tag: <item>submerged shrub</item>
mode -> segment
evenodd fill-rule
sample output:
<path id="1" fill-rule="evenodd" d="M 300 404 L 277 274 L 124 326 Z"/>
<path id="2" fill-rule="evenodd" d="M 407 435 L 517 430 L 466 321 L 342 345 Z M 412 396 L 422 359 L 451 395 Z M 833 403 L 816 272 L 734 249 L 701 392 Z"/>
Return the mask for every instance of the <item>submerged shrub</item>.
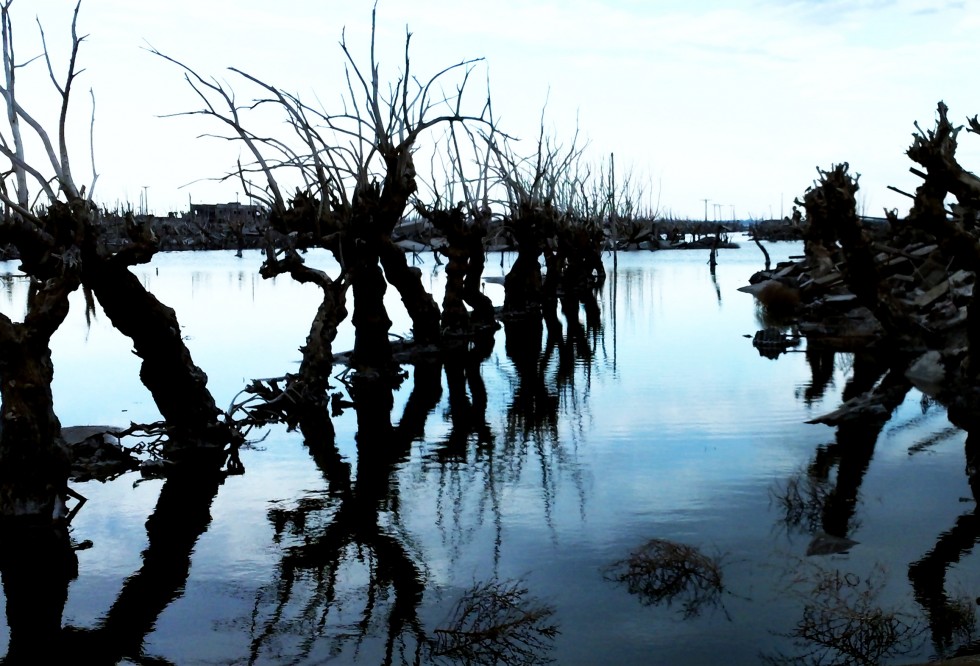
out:
<path id="1" fill-rule="evenodd" d="M 652 539 L 625 558 L 610 565 L 604 574 L 607 579 L 626 584 L 630 593 L 638 596 L 643 605 L 670 604 L 676 601 L 681 603 L 684 618 L 697 616 L 705 605 L 717 605 L 724 588 L 720 557 L 709 557 L 693 546 L 662 539 Z"/>

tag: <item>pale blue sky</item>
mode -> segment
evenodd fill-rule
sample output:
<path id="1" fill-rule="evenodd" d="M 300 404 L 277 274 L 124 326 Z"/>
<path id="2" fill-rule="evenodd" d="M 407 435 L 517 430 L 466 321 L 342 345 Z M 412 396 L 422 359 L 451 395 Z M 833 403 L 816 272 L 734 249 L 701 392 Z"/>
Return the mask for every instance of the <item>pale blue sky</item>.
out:
<path id="1" fill-rule="evenodd" d="M 383 75 L 398 76 L 406 26 L 413 32 L 413 67 L 420 77 L 465 58 L 486 57 L 485 67 L 470 88 L 478 100 L 487 75 L 502 130 L 533 142 L 546 99 L 548 125 L 561 137 L 570 137 L 577 120 L 595 162 L 615 152 L 618 170 L 630 166 L 663 211 L 696 218 L 719 213 L 723 218 L 788 214 L 793 200 L 813 182 L 816 168 L 847 160 L 862 176 L 859 200 L 868 214 L 879 215 L 885 205 L 907 211 L 907 200 L 885 189 L 890 184 L 910 192 L 918 184 L 905 153 L 917 120 L 924 128 L 933 126 L 937 101 L 945 99 L 956 122 L 980 112 L 980 88 L 972 78 L 980 68 L 980 4 L 917 0 L 862 0 L 654 2 L 598 0 L 468 2 L 464 0 L 380 0 L 378 45 Z M 342 57 L 338 44 L 343 27 L 356 54 L 366 54 L 371 3 L 330 0 L 193 0 L 145 1 L 83 0 L 79 30 L 90 35 L 80 55 L 86 71 L 79 80 L 73 118 L 79 128 L 71 146 L 76 172 L 87 166 L 88 88 L 94 88 L 97 106 L 95 155 L 100 176 L 95 195 L 110 205 L 120 200 L 138 203 L 144 185 L 152 211 L 185 209 L 188 201 L 235 200 L 237 187 L 190 182 L 224 173 L 233 167 L 239 147 L 196 137 L 218 128 L 201 118 L 167 119 L 158 116 L 199 107 L 178 70 L 143 49 L 148 43 L 196 68 L 200 74 L 227 79 L 245 100 L 254 93 L 224 68 L 234 66 L 335 109 L 342 93 Z M 15 0 L 17 54 L 22 61 L 37 52 L 35 14 L 40 16 L 55 56 L 64 55 L 73 0 Z M 45 70 L 38 62 L 20 73 L 24 105 L 42 116 L 51 103 L 32 95 L 35 84 L 47 84 Z M 974 170 L 980 162 L 980 137 L 961 134 L 961 164 Z"/>

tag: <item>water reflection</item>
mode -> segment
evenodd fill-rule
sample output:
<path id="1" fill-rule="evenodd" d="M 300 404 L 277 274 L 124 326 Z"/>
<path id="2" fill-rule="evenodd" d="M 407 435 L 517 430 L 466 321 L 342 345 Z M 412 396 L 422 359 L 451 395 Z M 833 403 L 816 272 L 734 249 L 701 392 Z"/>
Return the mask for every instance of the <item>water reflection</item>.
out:
<path id="1" fill-rule="evenodd" d="M 325 414 L 321 422 L 308 418 L 298 423 L 306 444 L 327 483 L 327 492 L 306 496 L 292 506 L 276 506 L 268 513 L 283 551 L 274 585 L 261 589 L 255 599 L 249 662 L 316 659 L 354 649 L 383 626 L 384 648 L 382 663 L 417 663 L 423 654 L 475 663 L 478 655 L 539 655 L 558 629 L 537 604 L 518 612 L 529 590 L 490 582 L 465 592 L 459 604 L 500 601 L 490 615 L 518 613 L 528 624 L 503 632 L 486 625 L 487 615 L 477 621 L 478 629 L 463 626 L 474 618 L 469 611 L 459 610 L 455 626 L 428 633 L 418 615 L 427 576 L 425 553 L 417 551 L 401 517 L 399 471 L 411 454 L 411 444 L 424 438 L 427 420 L 441 400 L 443 374 L 448 392 L 448 434 L 431 445 L 429 459 L 438 471 L 440 504 L 448 501 L 450 514 L 458 517 L 467 493 L 460 477 L 473 478 L 473 469 L 487 468 L 482 503 L 489 504 L 499 524 L 498 484 L 508 476 L 498 476 L 497 461 L 520 466 L 519 461 L 500 457 L 487 417 L 487 392 L 480 368 L 493 349 L 492 336 L 438 358 L 422 359 L 413 366 L 410 392 L 397 425 L 392 425 L 393 388 L 378 382 L 353 383 L 351 389 L 357 424 L 357 460 L 353 468 L 341 457 Z M 463 522 L 456 522 L 447 538 L 459 544 L 465 538 Z M 554 399 L 545 420 L 556 423 L 558 402 Z M 533 439 L 535 424 L 528 431 L 513 435 L 515 440 Z M 533 357 L 542 356 L 540 336 Z M 498 556 L 502 535 L 498 528 L 496 548 Z M 460 638 L 468 630 L 469 642 Z M 439 525 L 446 527 L 440 512 Z"/>
<path id="2" fill-rule="evenodd" d="M 816 346 L 764 362 L 740 335 L 753 330 L 755 310 L 738 295 L 717 302 L 717 289 L 728 291 L 736 253 L 711 282 L 703 258 L 624 256 L 595 301 L 561 299 L 546 320 L 508 322 L 494 340 L 407 367 L 409 376 L 395 392 L 351 385 L 357 407 L 340 398 L 295 420 L 295 433 L 274 426 L 266 452 L 250 451 L 250 474 L 212 503 L 218 488 L 164 482 L 141 564 L 107 564 L 72 581 L 70 565 L 49 580 L 52 589 L 29 588 L 49 616 L 66 620 L 63 642 L 106 662 L 192 663 L 206 659 L 259 663 L 400 663 L 463 662 L 464 634 L 495 632 L 455 624 L 475 589 L 491 588 L 501 598 L 517 579 L 532 609 L 554 609 L 543 625 L 563 629 L 553 638 L 544 637 L 534 663 L 553 657 L 560 663 L 716 663 L 759 663 L 759 650 L 774 647 L 770 659 L 805 657 L 826 637 L 855 635 L 858 625 L 829 634 L 862 613 L 901 634 L 903 627 L 923 628 L 910 655 L 878 652 L 898 664 L 969 650 L 973 646 L 977 516 L 974 504 L 945 506 L 950 489 L 902 470 L 944 470 L 963 480 L 963 452 L 949 453 L 949 427 L 935 437 L 916 437 L 943 409 L 930 407 L 929 419 L 891 407 L 908 390 L 885 358 L 829 352 Z M 689 596 L 643 596 L 641 583 L 610 584 L 602 577 L 609 562 L 641 552 L 651 535 L 679 546 L 696 542 L 701 557 L 724 551 L 723 592 L 708 585 L 687 614 Z M 236 324 L 245 341 L 213 378 L 225 376 L 229 398 L 249 379 L 288 369 L 309 323 L 275 310 L 275 326 Z M 224 277 L 200 281 L 197 305 L 212 322 L 219 299 L 240 312 L 256 305 L 263 311 L 295 298 L 243 274 L 235 262 Z M 882 408 L 877 417 L 806 427 L 802 421 L 870 390 Z M 21 646 L 39 642 L 17 618 L 32 609 L 9 583 L 20 573 L 5 564 L 12 664 Z M 802 557 L 809 540 L 834 536 L 863 542 L 845 554 Z M 91 603 L 79 600 L 107 587 L 101 618 L 82 624 Z M 153 286 L 188 285 L 188 271 L 161 270 Z M 789 594 L 773 585 L 772 573 L 786 569 L 797 583 Z M 174 647 L 191 625 L 208 648 Z M 286 350 L 256 372 L 255 348 Z M 975 484 L 975 440 L 966 444 L 967 479 Z M 776 477 L 783 497 L 769 513 L 764 500 Z M 888 444 L 899 437 L 915 439 L 912 459 Z M 798 555 L 782 552 L 784 533 L 802 537 Z M 69 559 L 39 566 L 54 572 L 72 559 L 70 538 L 58 550 Z M 83 510 L 76 529 L 102 546 Z M 90 370 L 81 351 L 61 356 L 58 377 L 73 359 Z M 135 558 L 143 536 L 138 525 L 129 554 Z M 856 660 L 823 651 L 824 662 Z M 214 603 L 195 603 L 202 593 L 215 594 Z M 56 623 L 30 620 L 36 632 Z M 205 340 L 191 317 L 188 333 Z M 293 338 L 275 338 L 285 327 L 295 330 Z M 201 356 L 209 372 L 218 356 Z M 73 383 L 62 396 L 84 394 Z M 820 591 L 840 587 L 837 600 Z M 875 574 L 879 559 L 889 575 Z"/>
<path id="3" fill-rule="evenodd" d="M 0 570 L 6 602 L 6 617 L 10 635 L 6 658 L 3 664 L 59 663 L 70 653 L 63 649 L 61 638 L 62 614 L 68 594 L 68 585 L 78 574 L 78 561 L 71 544 L 67 529 L 35 525 L 14 524 L 4 526 L 0 532 Z"/>
<path id="4" fill-rule="evenodd" d="M 980 499 L 980 473 L 975 464 L 980 447 L 975 432 L 969 432 L 965 446 L 969 484 L 972 491 L 973 508 L 959 516 L 952 527 L 939 535 L 935 544 L 924 556 L 909 566 L 908 576 L 913 588 L 915 599 L 922 608 L 928 620 L 933 648 L 940 657 L 954 657 L 960 653 L 977 654 L 980 649 L 980 645 L 969 645 L 975 636 L 977 616 L 976 605 L 971 597 L 948 594 L 946 577 L 948 570 L 972 552 L 980 536 L 980 515 L 977 510 Z"/>
<path id="5" fill-rule="evenodd" d="M 858 504 L 860 486 L 871 462 L 879 435 L 896 408 L 902 403 L 911 386 L 901 369 L 891 367 L 874 353 L 859 353 L 854 356 L 851 375 L 842 392 L 843 402 L 865 395 L 868 403 L 875 406 L 874 410 L 851 413 L 845 410 L 816 420 L 836 425 L 835 442 L 818 447 L 809 466 L 803 472 L 770 493 L 783 510 L 784 525 L 800 528 L 816 537 L 822 537 L 822 543 L 810 545 L 825 552 L 837 552 L 847 549 L 850 535 L 855 527 L 853 520 Z M 811 388 L 804 392 L 803 399 L 808 402 L 818 393 L 822 394 L 830 381 L 826 368 L 834 368 L 835 360 L 818 349 L 808 361 L 812 375 Z M 836 468 L 834 479 L 830 482 L 831 474 Z"/>
<path id="6" fill-rule="evenodd" d="M 878 566 L 865 576 L 831 566 L 827 567 L 811 561 L 798 563 L 786 592 L 799 599 L 803 607 L 802 616 L 786 636 L 791 639 L 797 651 L 793 653 L 778 651 L 761 655 L 764 663 L 782 666 L 820 666 L 826 664 L 852 664 L 875 666 L 909 653 L 916 649 L 916 640 L 921 631 L 914 617 L 897 609 L 882 605 L 880 597 L 887 583 L 887 573 Z"/>
<path id="7" fill-rule="evenodd" d="M 555 608 L 534 598 L 526 585 L 521 582 L 503 582 L 494 580 L 486 583 L 477 583 L 465 592 L 456 604 L 445 626 L 435 629 L 430 653 L 437 661 L 448 660 L 454 663 L 512 666 L 551 663 L 548 653 L 560 629 L 553 620 Z"/>
<path id="8" fill-rule="evenodd" d="M 69 583 L 77 574 L 77 559 L 66 531 L 42 527 L 11 527 L 3 535 L 4 548 L 0 563 L 7 602 L 7 620 L 11 635 L 5 664 L 61 663 L 84 655 L 85 662 L 91 664 L 116 664 L 126 658 L 143 664 L 148 659 L 143 652 L 144 642 L 153 629 L 161 613 L 182 593 L 188 577 L 194 545 L 211 523 L 210 508 L 222 480 L 221 474 L 184 471 L 170 476 L 163 484 L 155 509 L 146 522 L 147 547 L 142 551 L 142 567 L 126 579 L 114 602 L 92 629 L 61 624 Z"/>
<path id="9" fill-rule="evenodd" d="M 783 524 L 823 537 L 846 539 L 855 528 L 861 483 L 868 471 L 882 428 L 911 390 L 902 365 L 872 353 L 854 354 L 851 375 L 841 395 L 846 407 L 820 420 L 836 425 L 835 443 L 819 446 L 808 468 L 772 493 L 783 511 Z M 876 600 L 885 585 L 886 576 L 879 564 L 866 576 L 812 563 L 802 563 L 793 583 L 803 602 L 803 615 L 790 634 L 800 651 L 797 655 L 768 656 L 771 663 L 821 663 L 843 659 L 850 663 L 874 663 L 913 651 L 922 628 L 914 614 L 881 608 Z M 969 431 L 965 444 L 966 467 L 973 507 L 958 517 L 952 528 L 940 534 L 931 550 L 907 567 L 914 597 L 923 611 L 934 654 L 941 658 L 978 653 L 980 646 L 974 642 L 977 622 L 976 605 L 972 596 L 948 591 L 947 572 L 974 550 L 980 535 L 978 450 L 976 435 Z M 817 347 L 807 358 L 813 381 L 800 397 L 805 401 L 819 399 L 833 379 L 834 355 Z M 909 447 L 909 455 L 924 451 L 951 436 L 948 428 Z M 931 402 L 923 396 L 921 409 L 925 415 Z"/>
<path id="10" fill-rule="evenodd" d="M 279 660 L 300 661 L 324 654 L 319 641 L 325 640 L 327 654 L 334 655 L 365 640 L 379 624 L 385 628 L 384 664 L 419 661 L 427 637 L 416 613 L 424 591 L 422 558 L 408 548 L 400 526 L 398 485 L 395 469 L 408 455 L 411 443 L 424 428 L 425 419 L 439 400 L 438 383 L 433 384 L 433 365 L 421 364 L 416 367 L 415 382 L 399 429 L 391 424 L 392 386 L 379 382 L 363 382 L 352 387 L 357 418 L 357 460 L 353 479 L 351 466 L 342 459 L 325 414 L 320 422 L 305 420 L 300 423 L 304 441 L 328 485 L 328 493 L 304 497 L 293 507 L 274 507 L 268 515 L 275 528 L 275 540 L 284 546 L 274 585 L 260 590 L 256 598 L 249 663 Z M 351 609 L 350 581 L 363 581 L 363 589 L 355 596 L 361 600 L 359 612 Z"/>

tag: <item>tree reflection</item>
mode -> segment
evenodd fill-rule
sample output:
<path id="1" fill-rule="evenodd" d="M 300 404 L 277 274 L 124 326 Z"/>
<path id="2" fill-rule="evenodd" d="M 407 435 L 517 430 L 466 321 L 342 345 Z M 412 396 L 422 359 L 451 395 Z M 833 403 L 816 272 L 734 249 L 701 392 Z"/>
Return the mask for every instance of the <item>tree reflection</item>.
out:
<path id="1" fill-rule="evenodd" d="M 554 608 L 533 598 L 528 588 L 521 582 L 493 581 L 475 584 L 463 594 L 456 604 L 445 626 L 435 629 L 429 653 L 438 661 L 447 660 L 454 663 L 498 665 L 504 666 L 549 663 L 553 660 L 547 656 L 554 639 L 560 631 L 558 625 L 553 622 Z"/>
<path id="2" fill-rule="evenodd" d="M 803 392 L 804 403 L 809 406 L 822 399 L 832 382 L 835 368 L 837 353 L 834 349 L 821 346 L 817 344 L 808 344 L 805 352 L 805 356 L 811 372 L 811 380 Z"/>
<path id="3" fill-rule="evenodd" d="M 407 548 L 409 540 L 400 535 L 399 499 L 395 470 L 409 456 L 411 442 L 423 433 L 427 415 L 437 406 L 441 393 L 438 362 L 428 362 L 415 365 L 413 388 L 397 428 L 391 422 L 393 395 L 390 384 L 365 380 L 351 387 L 358 427 L 356 438 L 358 450 L 354 479 L 349 465 L 343 461 L 332 435 L 333 431 L 317 427 L 316 421 L 300 422 L 304 440 L 328 484 L 327 495 L 308 497 L 292 508 L 274 508 L 269 516 L 276 529 L 276 542 L 286 542 L 274 586 L 259 591 L 254 609 L 250 664 L 272 657 L 279 661 L 301 661 L 311 657 L 329 630 L 328 653 L 339 654 L 352 642 L 356 649 L 381 622 L 386 637 L 383 663 L 394 663 L 396 654 L 404 661 L 417 662 L 427 639 L 416 612 L 424 591 L 422 559 Z M 363 601 L 355 617 L 346 622 L 349 598 L 345 590 L 349 580 L 363 580 L 366 590 L 357 597 Z M 330 418 L 322 414 L 324 425 Z"/>
<path id="4" fill-rule="evenodd" d="M 188 578 L 194 545 L 210 524 L 212 503 L 223 480 L 222 474 L 185 470 L 172 475 L 164 482 L 156 507 L 146 523 L 148 546 L 142 553 L 143 564 L 140 570 L 126 580 L 115 602 L 94 630 L 66 628 L 71 654 L 85 654 L 92 660 L 88 663 L 114 664 L 124 658 L 141 661 L 143 641 L 152 631 L 161 613 L 182 594 Z"/>
<path id="5" fill-rule="evenodd" d="M 488 396 L 481 369 L 483 362 L 489 357 L 493 347 L 493 336 L 483 336 L 475 339 L 472 345 L 465 349 L 454 349 L 444 354 L 444 367 L 448 391 L 450 431 L 445 440 L 436 446 L 435 453 L 441 462 L 462 462 L 467 459 L 470 437 L 475 436 L 478 449 L 492 447 L 494 437 L 486 416 Z"/>
<path id="6" fill-rule="evenodd" d="M 66 528 L 24 523 L 7 523 L 0 530 L 0 570 L 6 602 L 7 622 L 10 632 L 8 651 L 4 664 L 56 663 L 62 660 L 67 652 L 62 649 L 61 633 L 62 615 L 67 596 L 69 582 L 77 576 L 78 563 Z"/>
<path id="7" fill-rule="evenodd" d="M 835 442 L 818 447 L 813 459 L 805 471 L 770 492 L 783 511 L 783 523 L 789 527 L 801 528 L 809 534 L 822 533 L 838 539 L 847 539 L 854 528 L 853 522 L 861 484 L 870 464 L 878 438 L 885 424 L 911 388 L 901 369 L 890 367 L 877 356 L 867 353 L 859 353 L 854 356 L 852 374 L 841 393 L 846 407 L 813 421 L 836 425 Z M 822 359 L 810 365 L 814 376 L 811 386 L 825 384 L 826 368 L 833 360 Z M 860 405 L 870 405 L 866 410 Z"/>
<path id="8" fill-rule="evenodd" d="M 529 482 L 535 489 L 547 528 L 554 530 L 554 513 L 561 479 L 569 477 L 578 495 L 579 510 L 584 512 L 584 485 L 570 445 L 575 442 L 575 434 L 559 433 L 559 417 L 566 412 L 577 418 L 588 417 L 587 397 L 594 372 L 604 366 L 594 362 L 602 344 L 599 307 L 593 293 L 564 300 L 561 315 L 556 308 L 543 317 L 504 318 L 505 354 L 510 363 L 480 363 L 490 352 L 476 344 L 464 353 L 444 356 L 446 379 L 449 395 L 449 433 L 424 456 L 418 483 L 436 489 L 435 524 L 449 553 L 450 562 L 458 558 L 463 545 L 487 525 L 492 531 L 494 573 L 499 562 L 505 523 L 503 501 L 508 488 Z M 488 369 L 504 372 L 507 389 L 502 392 L 507 402 L 504 422 L 495 430 L 487 421 L 487 396 L 482 373 Z"/>
<path id="9" fill-rule="evenodd" d="M 11 633 L 6 664 L 57 663 L 83 655 L 88 664 L 115 664 L 127 659 L 142 663 L 148 659 L 143 653 L 143 645 L 163 611 L 182 594 L 187 580 L 193 546 L 211 523 L 210 507 L 225 476 L 220 471 L 179 468 L 164 481 L 155 509 L 146 522 L 147 545 L 142 554 L 143 563 L 139 571 L 127 578 L 113 604 L 93 629 L 61 625 L 69 581 L 77 575 L 77 560 L 66 531 L 46 527 L 7 526 L 0 562 L 7 605 L 7 618 Z"/>
<path id="10" fill-rule="evenodd" d="M 912 387 L 904 375 L 904 364 L 862 351 L 854 356 L 852 374 L 842 392 L 843 407 L 813 421 L 836 426 L 835 442 L 818 448 L 808 468 L 772 493 L 783 511 L 783 524 L 814 535 L 806 555 L 835 553 L 850 548 L 861 486 L 871 461 L 880 432 Z M 796 568 L 788 591 L 802 600 L 802 614 L 792 631 L 786 634 L 798 649 L 796 654 L 763 655 L 766 662 L 776 664 L 874 664 L 911 651 L 920 630 L 908 615 L 882 606 L 877 602 L 886 577 L 879 567 L 866 577 L 802 560 Z M 810 360 L 814 392 L 806 391 L 804 399 L 823 393 L 832 376 L 833 358 L 817 353 Z"/>
<path id="11" fill-rule="evenodd" d="M 980 645 L 969 644 L 974 637 L 976 625 L 976 610 L 970 598 L 952 597 L 947 592 L 947 574 L 949 569 L 971 553 L 980 537 L 980 515 L 976 506 L 980 499 L 980 473 L 976 465 L 980 451 L 975 431 L 969 431 L 965 445 L 968 477 L 974 500 L 973 509 L 960 515 L 950 529 L 940 534 L 931 550 L 909 566 L 908 575 L 913 587 L 915 598 L 925 612 L 929 622 L 933 647 L 941 657 L 980 653 Z M 958 645 L 963 646 L 958 650 L 954 650 Z"/>

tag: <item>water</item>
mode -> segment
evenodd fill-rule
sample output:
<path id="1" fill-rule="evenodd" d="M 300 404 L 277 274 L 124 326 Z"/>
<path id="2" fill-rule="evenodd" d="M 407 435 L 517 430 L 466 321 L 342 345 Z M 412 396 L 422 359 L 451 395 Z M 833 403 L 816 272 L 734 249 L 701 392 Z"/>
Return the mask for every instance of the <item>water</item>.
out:
<path id="1" fill-rule="evenodd" d="M 375 452 L 397 451 L 395 466 L 357 458 L 357 420 L 352 409 L 334 420 L 339 460 L 315 462 L 301 435 L 276 426 L 250 435 L 260 441 L 241 453 L 247 472 L 193 498 L 157 479 L 138 483 L 136 475 L 72 486 L 89 499 L 72 524 L 72 538 L 94 544 L 78 552 L 79 574 L 70 584 L 62 619 L 72 636 L 138 647 L 107 652 L 111 658 L 158 658 L 173 663 L 365 663 L 433 661 L 421 644 L 445 628 L 456 601 L 474 582 L 519 580 L 536 602 L 551 607 L 560 632 L 545 654 L 562 664 L 754 664 L 766 657 L 803 655 L 814 647 L 792 633 L 828 603 L 812 590 L 819 580 L 845 580 L 836 609 L 870 600 L 911 630 L 903 654 L 887 653 L 885 663 L 910 663 L 936 654 L 925 606 L 976 598 L 980 581 L 972 548 L 974 503 L 964 470 L 964 433 L 950 426 L 942 409 L 911 391 L 878 435 L 839 435 L 832 427 L 803 423 L 837 407 L 856 362 L 849 355 L 833 355 L 827 389 L 816 390 L 803 347 L 774 360 L 760 357 L 748 338 L 763 325 L 752 298 L 736 291 L 762 263 L 758 249 L 744 241 L 742 249 L 722 251 L 714 281 L 704 251 L 620 254 L 601 293 L 602 330 L 567 325 L 552 347 L 526 330 L 501 330 L 479 374 L 486 388 L 486 412 L 479 409 L 479 382 L 452 396 L 445 371 L 427 403 L 412 399 L 412 376 L 395 392 L 390 441 L 361 442 Z M 189 347 L 220 405 L 228 405 L 251 378 L 279 376 L 294 369 L 319 297 L 314 288 L 257 276 L 258 254 L 184 253 L 162 255 L 137 271 L 146 286 L 177 311 Z M 64 425 L 148 422 L 159 418 L 126 340 L 100 316 L 86 328 L 78 293 L 70 320 L 54 337 L 55 407 Z M 694 547 L 721 572 L 723 588 L 653 600 L 612 579 L 615 564 L 653 539 Z M 907 572 L 942 539 L 954 543 L 955 563 L 934 567 L 917 600 Z M 811 537 L 833 523 L 859 543 L 845 554 L 805 557 Z M 21 315 L 24 281 L 13 279 L 0 299 L 5 313 Z M 973 605 L 961 603 L 963 629 L 949 639 L 947 649 L 973 639 Z M 393 332 L 407 333 L 408 320 L 390 289 Z M 441 300 L 442 272 L 423 262 L 426 285 Z M 774 262 L 801 251 L 797 244 L 770 245 Z M 503 275 L 513 257 L 489 260 L 486 275 Z M 350 348 L 353 338 L 348 322 L 334 349 Z M 806 472 L 828 458 L 824 483 Z M 487 283 L 486 291 L 499 305 L 503 288 Z M 828 518 L 821 507 L 835 501 L 843 507 Z M 313 252 L 309 262 L 329 267 L 326 255 Z M 10 638 L 6 623 L 0 625 L 0 646 Z M 873 596 L 858 597 L 869 579 Z"/>

